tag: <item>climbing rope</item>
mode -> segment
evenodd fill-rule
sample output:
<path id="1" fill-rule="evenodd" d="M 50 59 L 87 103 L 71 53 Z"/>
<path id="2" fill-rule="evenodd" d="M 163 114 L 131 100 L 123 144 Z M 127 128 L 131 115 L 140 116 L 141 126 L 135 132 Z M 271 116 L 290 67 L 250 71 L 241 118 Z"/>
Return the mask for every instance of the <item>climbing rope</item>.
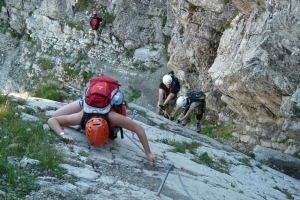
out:
<path id="1" fill-rule="evenodd" d="M 157 195 L 160 196 L 160 194 L 163 188 L 165 182 L 170 172 L 174 170 L 176 173 L 181 184 L 181 185 L 186 193 L 190 200 L 194 200 L 193 199 L 186 188 L 186 187 L 183 182 L 180 174 L 173 164 L 169 164 L 162 162 L 164 161 L 157 160 L 156 163 L 163 165 L 165 169 L 167 169 L 165 176 L 157 192 Z M 134 136 L 134 132 L 132 136 L 133 137 L 129 137 L 126 133 L 124 133 L 126 136 L 128 138 L 142 151 L 145 153 L 144 149 L 143 149 L 133 140 Z M 131 119 L 133 119 L 137 113 L 135 109 L 133 112 L 133 115 Z"/>

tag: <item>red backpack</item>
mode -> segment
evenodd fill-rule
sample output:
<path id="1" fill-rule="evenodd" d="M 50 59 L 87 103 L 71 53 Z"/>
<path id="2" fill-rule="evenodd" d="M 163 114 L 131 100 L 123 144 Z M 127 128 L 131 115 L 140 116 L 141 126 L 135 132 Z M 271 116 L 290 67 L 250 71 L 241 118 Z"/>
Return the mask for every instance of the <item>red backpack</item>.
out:
<path id="1" fill-rule="evenodd" d="M 90 80 L 88 89 L 86 91 L 84 99 L 86 104 L 93 107 L 100 108 L 104 108 L 108 106 L 111 102 L 112 93 L 114 92 L 115 93 L 119 88 L 120 84 L 115 80 L 110 77 L 106 76 L 100 76 L 93 78 Z"/>
<path id="2" fill-rule="evenodd" d="M 90 24 L 93 30 L 96 30 L 98 26 L 98 19 L 93 17 L 90 22 Z"/>
<path id="3" fill-rule="evenodd" d="M 112 78 L 107 76 L 98 76 L 90 80 L 89 85 L 85 91 L 83 98 L 84 98 L 83 109 L 84 113 L 83 117 L 81 121 L 81 126 L 84 130 L 86 123 L 91 117 L 95 116 L 102 117 L 107 121 L 110 128 L 110 138 L 113 139 L 117 137 L 117 130 L 121 130 L 121 138 L 123 138 L 123 131 L 121 127 L 111 127 L 108 118 L 108 114 L 111 110 L 123 115 L 126 116 L 126 103 L 124 100 L 124 96 L 123 92 L 119 89 L 120 84 Z"/>

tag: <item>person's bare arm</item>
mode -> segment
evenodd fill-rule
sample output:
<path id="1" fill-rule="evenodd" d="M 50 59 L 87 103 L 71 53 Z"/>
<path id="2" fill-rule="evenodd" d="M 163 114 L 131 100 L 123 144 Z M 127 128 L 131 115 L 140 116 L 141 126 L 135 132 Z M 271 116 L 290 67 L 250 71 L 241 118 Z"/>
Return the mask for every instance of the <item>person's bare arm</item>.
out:
<path id="1" fill-rule="evenodd" d="M 62 116 L 63 115 L 67 115 L 71 114 L 76 113 L 82 110 L 82 109 L 79 104 L 79 100 L 72 102 L 61 107 L 55 111 L 53 112 L 52 117 Z"/>
<path id="2" fill-rule="evenodd" d="M 112 126 L 119 126 L 129 130 L 136 133 L 145 151 L 145 153 L 149 161 L 155 162 L 157 158 L 157 156 L 152 154 L 151 150 L 150 149 L 147 137 L 145 133 L 145 131 L 142 126 L 130 119 L 126 117 L 114 112 L 110 112 L 109 115 L 110 122 Z"/>
<path id="3" fill-rule="evenodd" d="M 180 119 L 178 120 L 182 121 L 188 118 L 192 113 L 194 109 L 192 108 L 190 108 L 184 116 Z"/>
<path id="4" fill-rule="evenodd" d="M 58 116 L 56 117 L 52 117 L 48 120 L 48 124 L 51 129 L 57 134 L 60 135 L 63 131 L 62 127 L 64 126 L 79 125 L 80 125 L 81 120 L 82 116 L 82 110 L 81 112 L 75 113 L 76 114 Z M 69 143 L 74 143 L 74 140 L 72 136 L 65 134 L 60 136 L 63 138 L 61 139 L 63 139 Z"/>
<path id="5" fill-rule="evenodd" d="M 170 93 L 166 99 L 164 103 L 164 105 L 167 105 L 168 102 L 172 100 L 175 96 L 175 94 L 174 93 Z"/>
<path id="6" fill-rule="evenodd" d="M 174 117 L 182 107 L 176 106 L 176 107 L 172 115 L 172 117 Z"/>
<path id="7" fill-rule="evenodd" d="M 164 101 L 163 100 L 165 91 L 164 90 L 159 88 L 158 104 L 160 105 L 163 105 Z"/>

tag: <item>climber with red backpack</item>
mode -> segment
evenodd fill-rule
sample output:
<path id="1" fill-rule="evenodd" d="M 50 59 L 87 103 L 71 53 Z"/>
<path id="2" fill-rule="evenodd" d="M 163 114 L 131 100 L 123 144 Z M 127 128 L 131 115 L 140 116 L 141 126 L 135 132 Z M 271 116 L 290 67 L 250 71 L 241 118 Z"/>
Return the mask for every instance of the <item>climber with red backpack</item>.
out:
<path id="1" fill-rule="evenodd" d="M 94 37 L 96 40 L 97 42 L 98 38 L 98 33 L 99 34 L 101 34 L 101 31 L 103 30 L 100 29 L 99 33 L 98 32 L 99 26 L 100 28 L 100 23 L 102 22 L 102 18 L 98 17 L 97 13 L 94 9 L 92 17 L 90 19 L 90 25 L 92 29 L 94 36 Z"/>
<path id="2" fill-rule="evenodd" d="M 93 13 L 93 15 L 90 19 L 90 25 L 92 29 L 93 30 L 94 30 L 98 31 L 100 23 L 102 22 L 102 18 L 98 17 L 97 13 L 98 12 L 94 10 Z"/>
<path id="3" fill-rule="evenodd" d="M 147 137 L 144 130 L 141 125 L 126 117 L 126 105 L 124 99 L 124 93 L 120 88 L 120 84 L 110 76 L 101 76 L 103 75 L 92 78 L 89 82 L 88 86 L 86 87 L 82 98 L 77 101 L 73 102 L 62 107 L 53 113 L 51 118 L 48 121 L 50 128 L 60 136 L 65 141 L 71 144 L 75 142 L 74 138 L 70 135 L 65 134 L 62 127 L 68 126 L 81 125 L 82 130 L 85 130 L 86 137 L 90 144 L 94 146 L 101 146 L 107 142 L 108 138 L 113 139 L 117 138 L 117 134 L 120 130 L 122 137 L 122 127 L 136 133 L 145 151 L 148 160 L 155 162 L 157 158 L 157 156 L 151 153 Z"/>

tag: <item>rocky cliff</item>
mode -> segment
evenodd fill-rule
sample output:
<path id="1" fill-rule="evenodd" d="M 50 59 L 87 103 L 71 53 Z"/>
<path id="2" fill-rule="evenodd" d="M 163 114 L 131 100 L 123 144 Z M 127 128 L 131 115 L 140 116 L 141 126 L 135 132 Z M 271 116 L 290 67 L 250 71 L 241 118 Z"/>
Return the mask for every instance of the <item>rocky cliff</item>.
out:
<path id="1" fill-rule="evenodd" d="M 292 154 L 299 151 L 299 135 L 300 131 L 299 116 L 299 44 L 298 40 L 299 34 L 299 1 L 226 1 L 219 1 L 192 1 L 188 3 L 181 1 L 176 1 L 174 8 L 176 18 L 179 23 L 175 25 L 170 48 L 171 58 L 167 65 L 175 70 L 185 82 L 188 89 L 200 88 L 209 93 L 208 105 L 218 116 L 219 123 L 235 123 L 239 129 L 236 133 L 236 137 L 251 146 L 258 144 L 280 150 Z"/>
<path id="2" fill-rule="evenodd" d="M 206 118 L 216 120 L 219 125 L 234 125 L 236 130 L 233 134 L 238 140 L 252 149 L 257 145 L 268 147 L 290 154 L 299 156 L 300 111 L 299 66 L 300 59 L 298 42 L 299 38 L 300 3 L 296 0 L 253 0 L 249 1 L 235 0 L 184 0 L 166 1 L 157 0 L 151 1 L 96 1 L 54 0 L 26 0 L 22 1 L 12 0 L 2 0 L 0 17 L 1 21 L 0 51 L 1 75 L 0 85 L 3 93 L 11 91 L 30 91 L 38 85 L 58 79 L 63 84 L 67 82 L 80 90 L 92 75 L 103 73 L 118 77 L 124 87 L 133 86 L 143 91 L 142 96 L 135 102 L 154 111 L 157 98 L 157 86 L 161 78 L 169 69 L 173 69 L 182 82 L 182 95 L 191 90 L 200 89 L 207 93 L 207 110 Z M 96 36 L 89 26 L 89 18 L 94 8 L 105 20 Z M 231 145 L 241 149 L 246 148 L 239 143 Z"/>

